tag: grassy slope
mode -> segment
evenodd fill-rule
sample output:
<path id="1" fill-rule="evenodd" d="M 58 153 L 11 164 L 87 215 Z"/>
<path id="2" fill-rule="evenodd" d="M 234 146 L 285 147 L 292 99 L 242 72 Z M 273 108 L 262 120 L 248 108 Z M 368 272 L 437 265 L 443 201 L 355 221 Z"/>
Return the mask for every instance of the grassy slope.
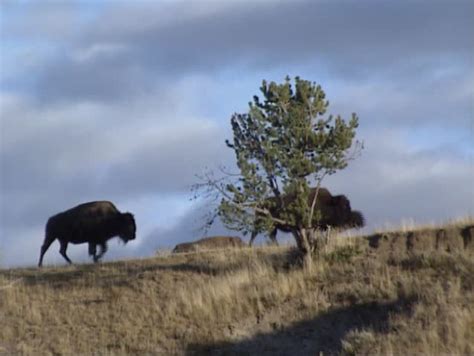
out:
<path id="1" fill-rule="evenodd" d="M 374 353 L 415 354 L 474 354 L 474 241 L 469 242 L 469 231 L 457 225 L 444 226 L 444 234 L 437 229 L 424 228 L 413 231 L 380 233 L 366 238 L 333 239 L 324 257 L 316 259 L 316 269 L 310 273 L 294 266 L 294 253 L 287 248 L 267 248 L 209 252 L 121 262 L 54 268 L 0 270 L 0 353 L 43 354 L 187 354 L 267 354 L 297 354 L 337 353 L 360 354 Z"/>

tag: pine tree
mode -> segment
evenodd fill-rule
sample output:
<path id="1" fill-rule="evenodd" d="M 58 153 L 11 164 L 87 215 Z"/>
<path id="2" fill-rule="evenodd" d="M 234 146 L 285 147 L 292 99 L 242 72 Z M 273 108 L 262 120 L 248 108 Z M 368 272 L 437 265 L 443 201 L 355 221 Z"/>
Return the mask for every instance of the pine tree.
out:
<path id="1" fill-rule="evenodd" d="M 235 151 L 237 165 L 240 171 L 236 181 L 220 185 L 208 178 L 208 185 L 218 189 L 221 194 L 221 200 L 217 212 L 227 227 L 248 233 L 256 229 L 260 232 L 271 231 L 276 224 L 284 224 L 290 226 L 297 245 L 305 257 L 305 261 L 310 264 L 311 260 L 312 243 L 316 240 L 317 224 L 319 213 L 315 207 L 317 193 L 312 200 L 308 198 L 311 187 L 320 187 L 323 178 L 345 168 L 350 160 L 362 149 L 362 145 L 357 142 L 351 153 L 359 117 L 354 113 L 347 123 L 339 116 L 325 115 L 329 104 L 321 87 L 312 82 L 295 77 L 293 86 L 291 80 L 288 76 L 282 84 L 263 81 L 260 90 L 264 98 L 254 96 L 247 113 L 236 113 L 231 118 L 233 141 L 226 140 L 227 146 Z M 282 204 L 282 197 L 293 196 L 290 204 Z"/>

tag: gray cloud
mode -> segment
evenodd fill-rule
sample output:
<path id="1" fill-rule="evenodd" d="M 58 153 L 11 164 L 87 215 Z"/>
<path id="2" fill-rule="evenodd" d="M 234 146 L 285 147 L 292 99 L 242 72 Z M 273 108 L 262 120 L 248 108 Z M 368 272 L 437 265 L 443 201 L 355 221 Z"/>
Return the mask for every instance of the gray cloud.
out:
<path id="1" fill-rule="evenodd" d="M 469 35 L 474 32 L 472 17 L 474 6 L 471 2 L 456 1 L 455 5 L 441 1 L 349 2 L 280 1 L 256 3 L 234 3 L 228 6 L 216 6 L 215 2 L 203 2 L 191 7 L 188 2 L 164 5 L 152 2 L 133 5 L 109 3 L 99 16 L 88 21 L 88 30 L 71 39 L 65 53 L 45 66 L 39 74 L 34 88 L 42 101 L 79 99 L 96 100 L 122 100 L 148 92 L 162 81 L 187 75 L 193 72 L 216 73 L 226 69 L 239 67 L 246 71 L 259 71 L 265 68 L 281 66 L 289 67 L 305 63 L 330 72 L 332 77 L 353 78 L 359 80 L 384 73 L 391 78 L 395 75 L 410 76 L 427 66 L 439 66 L 442 61 L 456 61 L 461 65 L 469 65 L 474 58 L 474 47 Z M 50 21 L 50 13 L 45 10 L 46 16 L 35 21 Z"/>
<path id="2" fill-rule="evenodd" d="M 2 37 L 9 39 L 14 38 L 24 40 L 41 40 L 46 38 L 49 40 L 67 40 L 74 36 L 77 26 L 82 24 L 82 16 L 77 15 L 81 7 L 80 2 L 69 1 L 67 2 L 49 1 L 35 2 L 36 1 L 28 2 L 8 1 L 9 0 L 0 2 L 0 7 L 3 13 L 1 26 L 2 32 Z"/>
<path id="3" fill-rule="evenodd" d="M 230 159 L 232 152 L 222 147 L 226 130 L 209 120 L 194 118 L 157 109 L 148 118 L 145 111 L 136 119 L 128 120 L 133 114 L 134 108 L 123 106 L 118 107 L 81 105 L 44 108 L 38 107 L 26 100 L 12 100 L 2 105 L 2 149 L 0 155 L 1 168 L 0 172 L 2 196 L 6 201 L 15 202 L 2 212 L 2 227 L 21 225 L 31 226 L 44 223 L 46 217 L 70 204 L 107 197 L 118 199 L 138 198 L 150 194 L 179 194 L 189 191 L 189 186 L 195 182 L 195 175 L 204 168 Z"/>
<path id="4" fill-rule="evenodd" d="M 241 236 L 239 232 L 228 230 L 220 221 L 216 220 L 216 223 L 208 230 L 203 229 L 206 214 L 211 211 L 211 207 L 205 203 L 199 202 L 201 203 L 196 204 L 181 217 L 174 225 L 165 227 L 157 227 L 149 232 L 144 238 L 144 242 L 143 246 L 147 246 L 152 247 L 152 250 L 161 249 L 171 249 L 178 243 L 192 241 L 199 239 L 206 236 L 226 235 Z"/>
<path id="5" fill-rule="evenodd" d="M 332 62 L 339 59 L 340 63 L 350 64 L 356 72 L 359 63 L 377 64 L 387 67 L 405 58 L 408 62 L 412 59 L 437 53 L 453 54 L 473 50 L 468 35 L 473 28 L 469 13 L 474 7 L 471 3 L 458 1 L 455 6 L 442 2 L 380 2 L 376 4 L 371 1 L 337 3 L 331 2 L 298 1 L 294 2 L 269 2 L 252 4 L 244 3 L 208 16 L 200 16 L 163 24 L 158 12 L 146 27 L 142 25 L 118 29 L 113 25 L 110 30 L 102 24 L 90 38 L 102 41 L 123 41 L 138 44 L 149 53 L 156 53 L 155 58 L 151 57 L 152 63 L 164 63 L 166 68 L 181 70 L 187 67 L 213 66 L 220 63 L 237 62 L 242 59 L 244 63 L 255 61 L 255 57 L 265 58 L 264 65 L 281 62 L 319 58 Z M 124 11 L 109 20 L 117 24 L 123 16 L 130 16 L 129 12 Z M 143 14 L 153 9 L 144 7 L 131 9 Z M 188 6 L 180 2 L 178 6 Z"/>
<path id="6" fill-rule="evenodd" d="M 375 132 L 366 133 L 366 148 L 360 158 L 353 161 L 347 169 L 327 179 L 327 184 L 337 191 L 345 193 L 350 197 L 353 207 L 364 212 L 370 228 L 380 227 L 385 223 L 397 224 L 409 218 L 422 223 L 435 221 L 440 222 L 450 218 L 458 218 L 474 214 L 474 188 L 472 181 L 474 174 L 474 157 L 465 155 L 461 152 L 448 150 L 442 147 L 434 149 L 414 149 L 406 142 L 407 134 L 406 130 L 380 129 Z"/>
<path id="7" fill-rule="evenodd" d="M 472 118 L 474 114 L 474 69 L 470 67 L 458 67 L 448 64 L 440 68 L 429 66 L 409 75 L 401 76 L 394 76 L 391 81 L 386 78 L 356 81 L 342 81 L 337 84 L 329 83 L 332 92 L 336 92 L 338 96 L 329 98 L 333 104 L 330 108 L 330 112 L 349 114 L 355 111 L 361 117 L 361 124 L 373 127 L 409 127 L 413 129 L 442 126 L 455 130 L 466 131 L 471 129 Z"/>

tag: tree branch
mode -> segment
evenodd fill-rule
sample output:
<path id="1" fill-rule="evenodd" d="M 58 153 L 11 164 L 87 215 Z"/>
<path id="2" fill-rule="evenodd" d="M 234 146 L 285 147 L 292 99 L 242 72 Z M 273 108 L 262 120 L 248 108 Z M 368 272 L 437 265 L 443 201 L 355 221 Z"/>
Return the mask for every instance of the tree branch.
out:
<path id="1" fill-rule="evenodd" d="M 316 203 L 320 188 L 321 184 L 321 182 L 326 175 L 328 173 L 325 171 L 322 176 L 318 179 L 318 182 L 316 188 L 315 194 L 312 201 L 311 206 L 310 213 L 308 219 L 308 226 L 312 227 L 312 222 Z"/>

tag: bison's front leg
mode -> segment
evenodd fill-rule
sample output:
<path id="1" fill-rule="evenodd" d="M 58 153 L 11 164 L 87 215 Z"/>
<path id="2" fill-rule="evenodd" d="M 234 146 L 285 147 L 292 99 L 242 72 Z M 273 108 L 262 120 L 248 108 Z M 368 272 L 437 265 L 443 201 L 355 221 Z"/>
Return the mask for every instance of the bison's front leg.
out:
<path id="1" fill-rule="evenodd" d="M 96 246 L 97 246 L 95 243 L 89 242 L 88 249 L 89 255 L 93 257 L 94 262 L 97 262 L 96 250 Z"/>
<path id="2" fill-rule="evenodd" d="M 250 248 L 253 244 L 253 242 L 258 233 L 257 232 L 255 229 L 254 231 L 252 231 L 251 237 L 249 241 L 249 246 Z"/>
<path id="3" fill-rule="evenodd" d="M 107 244 L 104 242 L 99 245 L 100 249 L 100 251 L 99 255 L 97 255 L 94 259 L 95 263 L 96 262 L 104 255 L 107 250 Z"/>
<path id="4" fill-rule="evenodd" d="M 279 246 L 276 236 L 277 234 L 277 228 L 274 228 L 270 234 L 269 233 L 269 238 L 272 244 L 272 245 L 276 246 Z"/>
<path id="5" fill-rule="evenodd" d="M 68 242 L 69 241 L 60 241 L 60 251 L 59 249 L 60 254 L 64 257 L 69 264 L 72 264 L 72 262 L 69 258 L 66 253 Z"/>

